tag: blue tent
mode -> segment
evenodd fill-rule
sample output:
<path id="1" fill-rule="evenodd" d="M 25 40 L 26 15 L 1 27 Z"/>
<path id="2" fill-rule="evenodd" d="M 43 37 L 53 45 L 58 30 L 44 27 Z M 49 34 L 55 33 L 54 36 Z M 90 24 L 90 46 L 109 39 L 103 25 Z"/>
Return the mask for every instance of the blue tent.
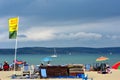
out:
<path id="1" fill-rule="evenodd" d="M 49 62 L 53 60 L 52 59 L 51 57 L 46 57 L 41 60 L 41 61 L 45 62 Z"/>

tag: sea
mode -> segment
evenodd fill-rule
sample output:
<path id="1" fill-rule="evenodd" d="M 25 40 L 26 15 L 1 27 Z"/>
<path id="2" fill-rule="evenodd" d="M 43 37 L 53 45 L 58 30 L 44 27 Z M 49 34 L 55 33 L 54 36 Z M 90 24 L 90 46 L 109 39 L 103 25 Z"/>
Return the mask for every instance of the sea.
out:
<path id="1" fill-rule="evenodd" d="M 96 63 L 100 63 L 105 62 L 112 66 L 114 64 L 119 61 L 120 61 L 120 54 L 118 53 L 108 53 L 104 54 L 100 53 L 102 54 L 94 53 L 69 53 L 63 54 L 57 53 L 58 57 L 52 58 L 51 59 L 50 64 L 56 65 L 60 65 L 73 64 L 89 64 L 94 65 Z M 29 64 L 34 65 L 40 65 L 42 63 L 46 64 L 47 62 L 42 61 L 44 58 L 49 57 L 53 54 L 52 53 L 50 54 L 46 54 L 42 53 L 44 54 L 17 54 L 16 57 L 17 55 L 17 60 L 21 61 L 25 61 Z M 1 54 L 0 57 L 0 63 L 2 63 L 3 65 L 4 61 L 6 61 L 10 64 L 13 63 L 14 57 L 14 53 L 13 55 L 9 54 Z M 100 56 L 104 56 L 110 59 L 107 59 L 109 60 L 98 62 L 96 62 L 96 60 L 98 57 L 102 57 Z"/>

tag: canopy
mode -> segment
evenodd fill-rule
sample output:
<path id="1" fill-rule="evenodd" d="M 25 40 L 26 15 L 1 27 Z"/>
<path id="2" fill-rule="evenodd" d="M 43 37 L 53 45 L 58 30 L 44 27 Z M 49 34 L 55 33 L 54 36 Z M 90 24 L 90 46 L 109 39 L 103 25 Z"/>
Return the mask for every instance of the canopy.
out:
<path id="1" fill-rule="evenodd" d="M 14 63 L 21 65 L 19 64 L 23 64 L 23 61 L 21 61 L 15 60 L 17 61 L 13 60 L 13 62 L 16 62 Z"/>
<path id="2" fill-rule="evenodd" d="M 96 61 L 105 61 L 109 59 L 109 58 L 102 56 L 98 58 L 97 57 Z"/>
<path id="3" fill-rule="evenodd" d="M 23 64 L 23 62 L 21 61 L 17 61 L 16 64 Z"/>
<path id="4" fill-rule="evenodd" d="M 112 66 L 112 69 L 119 69 L 120 71 L 120 61 L 116 63 Z"/>
<path id="5" fill-rule="evenodd" d="M 51 57 L 46 57 L 41 60 L 41 61 L 45 62 L 49 62 L 53 60 L 52 59 Z"/>

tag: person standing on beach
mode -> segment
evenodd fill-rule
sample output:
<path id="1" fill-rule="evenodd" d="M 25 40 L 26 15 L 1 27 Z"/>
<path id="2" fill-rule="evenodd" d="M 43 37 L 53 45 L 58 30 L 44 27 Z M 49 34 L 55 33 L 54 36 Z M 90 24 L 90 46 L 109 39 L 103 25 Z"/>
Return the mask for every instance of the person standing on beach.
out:
<path id="1" fill-rule="evenodd" d="M 50 61 L 48 61 L 47 66 L 51 66 Z"/>

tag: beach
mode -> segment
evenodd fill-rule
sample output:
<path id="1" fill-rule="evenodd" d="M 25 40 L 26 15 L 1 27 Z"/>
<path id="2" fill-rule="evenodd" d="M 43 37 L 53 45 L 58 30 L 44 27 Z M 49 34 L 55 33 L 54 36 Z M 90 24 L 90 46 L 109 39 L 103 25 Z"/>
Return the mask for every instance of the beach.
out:
<path id="1" fill-rule="evenodd" d="M 110 74 L 99 74 L 95 71 L 87 71 L 84 73 L 88 75 L 88 78 L 93 78 L 93 80 L 120 80 L 120 70 L 116 70 L 112 69 L 112 73 Z M 12 80 L 11 77 L 11 75 L 15 72 L 13 71 L 0 71 L 0 76 L 1 74 L 0 79 L 1 80 Z M 33 79 L 36 80 L 83 80 L 80 78 L 47 78 L 45 79 Z M 20 75 L 23 73 L 20 71 L 16 71 L 16 73 L 15 71 L 16 75 Z M 19 79 L 12 79 L 15 80 L 21 80 Z M 24 80 L 23 78 L 22 80 Z"/>
<path id="2" fill-rule="evenodd" d="M 98 73 L 94 71 L 86 72 L 84 73 L 89 74 L 87 75 L 91 78 L 93 78 L 93 80 L 120 80 L 120 70 L 116 70 L 112 69 L 112 73 L 110 74 L 98 74 Z"/>

